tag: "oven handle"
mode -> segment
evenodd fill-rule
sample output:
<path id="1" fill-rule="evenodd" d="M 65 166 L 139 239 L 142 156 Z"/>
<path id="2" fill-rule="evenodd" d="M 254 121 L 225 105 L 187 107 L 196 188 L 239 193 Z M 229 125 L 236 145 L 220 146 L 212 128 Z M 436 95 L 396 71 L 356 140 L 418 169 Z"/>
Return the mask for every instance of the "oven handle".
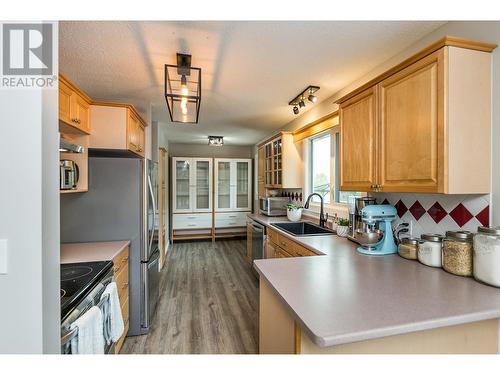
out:
<path id="1" fill-rule="evenodd" d="M 65 345 L 78 335 L 78 327 L 75 327 L 67 333 L 61 337 L 61 346 L 63 346 Z"/>

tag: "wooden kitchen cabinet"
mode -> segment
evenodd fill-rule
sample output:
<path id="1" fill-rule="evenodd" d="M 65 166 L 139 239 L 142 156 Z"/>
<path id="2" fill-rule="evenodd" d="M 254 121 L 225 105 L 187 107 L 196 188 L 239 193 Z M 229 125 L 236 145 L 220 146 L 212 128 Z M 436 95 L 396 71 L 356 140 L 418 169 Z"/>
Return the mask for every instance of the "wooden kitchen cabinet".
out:
<path id="1" fill-rule="evenodd" d="M 282 258 L 291 257 L 312 256 L 319 255 L 304 247 L 300 244 L 283 235 L 272 229 L 268 227 L 267 231 L 266 248 L 265 250 L 266 254 L 266 258 Z"/>
<path id="2" fill-rule="evenodd" d="M 74 84 L 67 79 L 64 75 L 60 74 L 59 77 L 59 120 L 75 130 L 88 134 L 91 132 L 90 107 L 91 99 Z"/>
<path id="3" fill-rule="evenodd" d="M 485 194 L 491 190 L 491 51 L 497 46 L 455 39 L 447 37 L 368 83 L 368 87 L 362 87 L 340 99 L 341 151 L 341 190 L 352 191 L 402 192 L 446 193 L 451 194 Z"/>
<path id="4" fill-rule="evenodd" d="M 144 157 L 145 153 L 145 128 L 146 124 L 132 105 L 121 103 L 100 103 L 94 102 L 90 108 L 91 119 L 93 126 L 93 130 L 90 139 L 90 148 L 111 151 L 109 150 L 128 152 L 140 157 Z"/>
<path id="5" fill-rule="evenodd" d="M 376 163 L 377 119 L 376 88 L 369 88 L 341 105 L 339 111 L 339 115 L 341 127 L 341 161 L 340 180 L 341 190 L 368 191 L 376 183 Z"/>
<path id="6" fill-rule="evenodd" d="M 264 164 L 263 175 L 264 186 L 259 188 L 298 188 L 302 187 L 303 181 L 303 176 L 302 153 L 301 144 L 295 144 L 293 140 L 293 134 L 289 132 L 281 132 L 280 134 L 260 144 L 259 147 L 260 155 L 263 155 Z"/>
<path id="7" fill-rule="evenodd" d="M 125 329 L 123 334 L 115 345 L 115 354 L 119 353 L 128 332 L 129 324 L 129 269 L 128 265 L 129 257 L 129 248 L 128 246 L 113 258 L 113 270 L 118 292 Z"/>
<path id="8" fill-rule="evenodd" d="M 266 184 L 265 180 L 266 176 L 265 163 L 266 162 L 265 157 L 265 148 L 266 147 L 262 146 L 258 148 L 257 167 L 257 172 L 258 194 L 258 198 L 265 197 L 266 193 Z"/>

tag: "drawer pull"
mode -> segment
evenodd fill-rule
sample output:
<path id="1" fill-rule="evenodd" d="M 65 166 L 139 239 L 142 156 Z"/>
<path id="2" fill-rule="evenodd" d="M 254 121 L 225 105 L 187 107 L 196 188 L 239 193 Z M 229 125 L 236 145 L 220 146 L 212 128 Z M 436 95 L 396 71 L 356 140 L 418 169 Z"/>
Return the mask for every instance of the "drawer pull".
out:
<path id="1" fill-rule="evenodd" d="M 197 225 L 195 224 L 188 224 L 189 227 L 194 227 Z"/>
<path id="2" fill-rule="evenodd" d="M 122 290 L 127 288 L 129 285 L 129 283 L 125 283 L 122 285 L 122 289 L 121 287 Z"/>
<path id="3" fill-rule="evenodd" d="M 186 218 L 191 219 L 196 219 L 196 217 L 194 216 L 189 216 Z"/>
<path id="4" fill-rule="evenodd" d="M 238 223 L 234 222 L 230 222 L 229 225 L 235 225 Z"/>
<path id="5" fill-rule="evenodd" d="M 114 268 L 113 266 L 113 272 L 116 273 L 120 270 L 120 267 L 119 266 L 115 266 Z"/>
<path id="6" fill-rule="evenodd" d="M 122 263 L 124 263 L 128 262 L 128 258 L 129 260 L 128 256 L 126 257 L 122 260 Z"/>
<path id="7" fill-rule="evenodd" d="M 238 216 L 234 215 L 230 215 L 229 218 L 235 218 Z"/>

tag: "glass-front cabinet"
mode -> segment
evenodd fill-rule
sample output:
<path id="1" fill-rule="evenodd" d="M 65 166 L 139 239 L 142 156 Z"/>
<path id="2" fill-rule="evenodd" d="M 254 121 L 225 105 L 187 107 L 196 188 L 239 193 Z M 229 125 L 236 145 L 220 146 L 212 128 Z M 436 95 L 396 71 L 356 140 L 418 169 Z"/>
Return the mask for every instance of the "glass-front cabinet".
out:
<path id="1" fill-rule="evenodd" d="M 251 159 L 215 159 L 215 211 L 246 211 L 251 210 L 251 168 Z"/>
<path id="2" fill-rule="evenodd" d="M 206 212 L 212 212 L 212 159 L 208 158 L 173 158 L 173 167 L 174 171 L 173 178 L 173 213 Z"/>

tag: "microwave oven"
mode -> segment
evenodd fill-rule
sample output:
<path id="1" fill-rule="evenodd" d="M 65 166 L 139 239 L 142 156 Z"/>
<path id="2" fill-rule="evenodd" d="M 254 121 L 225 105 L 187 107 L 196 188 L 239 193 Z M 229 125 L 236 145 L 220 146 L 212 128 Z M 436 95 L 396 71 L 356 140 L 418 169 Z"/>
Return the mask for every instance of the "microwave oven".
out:
<path id="1" fill-rule="evenodd" d="M 286 205 L 288 202 L 288 197 L 265 197 L 259 199 L 259 209 L 260 213 L 269 216 L 285 216 L 287 213 Z"/>

